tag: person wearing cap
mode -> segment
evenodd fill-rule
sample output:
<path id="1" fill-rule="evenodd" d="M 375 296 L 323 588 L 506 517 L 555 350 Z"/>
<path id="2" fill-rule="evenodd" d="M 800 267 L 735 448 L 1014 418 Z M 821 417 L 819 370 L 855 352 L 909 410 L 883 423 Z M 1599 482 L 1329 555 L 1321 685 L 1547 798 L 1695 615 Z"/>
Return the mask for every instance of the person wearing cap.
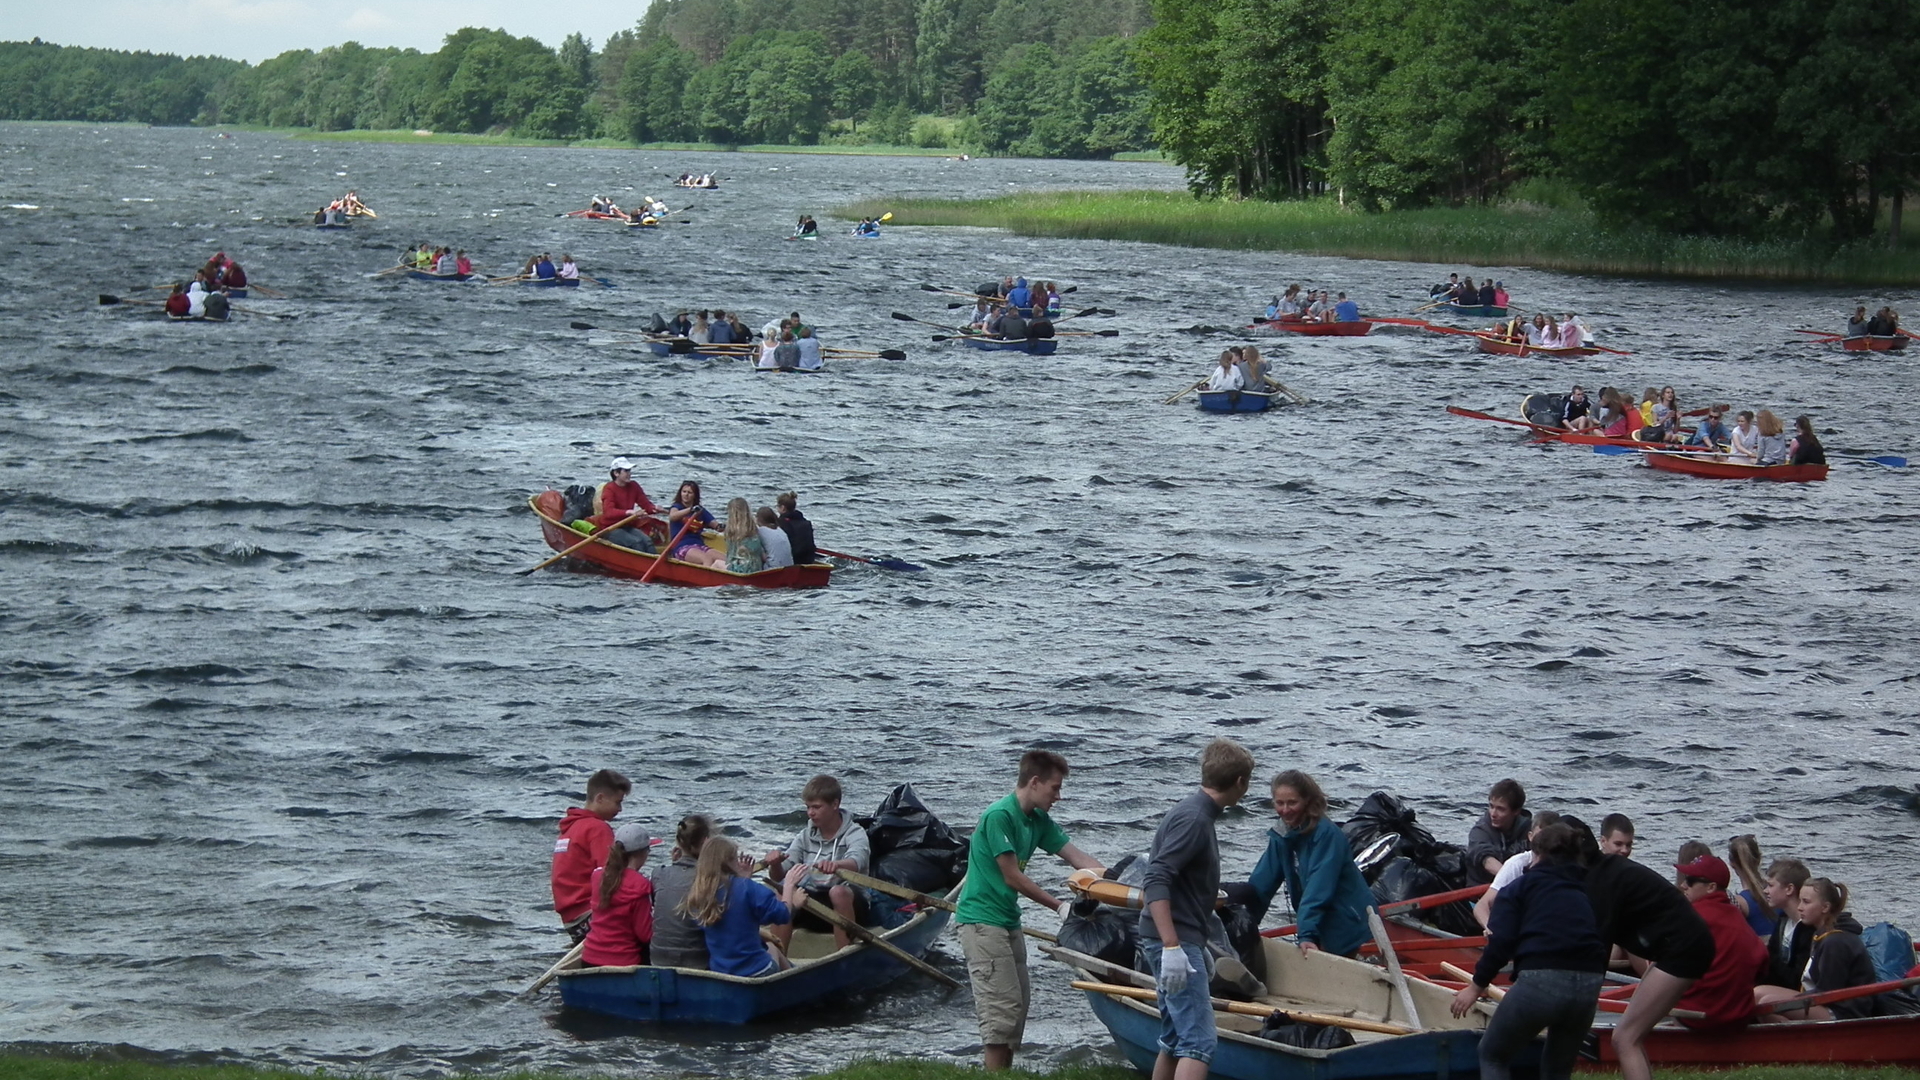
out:
<path id="1" fill-rule="evenodd" d="M 613 529 L 606 535 L 609 541 L 621 546 L 648 553 L 656 552 L 655 542 L 647 536 L 646 525 L 652 525 L 656 530 L 663 528 L 657 520 L 639 519 L 623 527 L 613 528 L 637 513 L 658 514 L 662 512 L 632 477 L 633 461 L 623 456 L 613 460 L 609 466 L 610 480 L 601 485 L 595 497 L 596 513 L 589 520 L 596 530 Z"/>
<path id="2" fill-rule="evenodd" d="M 1649 963 L 1628 1006 L 1613 1028 L 1613 1044 L 1622 1080 L 1651 1080 L 1652 1072 L 1645 1045 L 1649 1033 L 1712 966 L 1715 954 L 1714 938 L 1700 914 L 1671 883 L 1652 870 L 1623 856 L 1599 853 L 1597 844 L 1581 853 L 1588 866 L 1585 889 L 1603 940 L 1632 952 Z"/>
<path id="3" fill-rule="evenodd" d="M 1730 902 L 1726 891 L 1732 877 L 1726 862 L 1710 854 L 1701 854 L 1689 861 L 1675 864 L 1680 890 L 1701 917 L 1713 937 L 1714 953 L 1711 965 L 1679 1000 L 1676 1008 L 1706 1013 L 1705 1019 L 1680 1021 L 1687 1026 L 1701 1028 L 1741 1026 L 1752 1021 L 1754 1000 L 1753 989 L 1768 970 L 1768 952 L 1740 912 Z"/>
<path id="4" fill-rule="evenodd" d="M 628 823 L 617 829 L 605 865 L 592 873 L 590 886 L 594 900 L 593 916 L 582 954 L 583 965 L 590 967 L 611 967 L 649 964 L 649 949 L 653 936 L 654 910 L 652 882 L 641 871 L 652 847 L 663 842 L 640 823 Z"/>

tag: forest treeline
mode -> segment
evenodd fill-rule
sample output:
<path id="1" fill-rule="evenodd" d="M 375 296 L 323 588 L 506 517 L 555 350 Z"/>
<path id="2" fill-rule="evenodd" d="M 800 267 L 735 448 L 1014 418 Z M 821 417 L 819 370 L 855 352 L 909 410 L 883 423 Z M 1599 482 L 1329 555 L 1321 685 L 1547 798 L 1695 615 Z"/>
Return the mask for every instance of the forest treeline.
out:
<path id="1" fill-rule="evenodd" d="M 1330 196 L 1362 210 L 1494 203 L 1530 180 L 1550 180 L 1604 217 L 1683 233 L 1861 238 L 1890 216 L 1894 235 L 1920 159 L 1920 0 L 1274 0 L 654 0 L 639 23 L 594 45 L 576 33 L 556 49 L 496 30 L 461 29 L 433 53 L 349 45 L 285 54 L 257 65 L 21 43 L 0 45 L 0 117 L 511 133 L 526 137 L 739 143 L 915 142 L 1036 156 L 1098 156 L 1156 145 L 1185 167 L 1195 193 L 1268 199 Z"/>

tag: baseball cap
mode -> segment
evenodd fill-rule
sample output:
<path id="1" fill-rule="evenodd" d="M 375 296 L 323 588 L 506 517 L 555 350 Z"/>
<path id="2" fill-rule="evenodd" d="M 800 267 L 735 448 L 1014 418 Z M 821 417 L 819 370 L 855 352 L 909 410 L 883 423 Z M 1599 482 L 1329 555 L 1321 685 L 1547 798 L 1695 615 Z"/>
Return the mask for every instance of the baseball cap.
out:
<path id="1" fill-rule="evenodd" d="M 609 471 L 618 470 L 626 470 L 631 471 L 633 468 L 633 463 L 627 458 L 623 456 L 615 458 L 609 467 Z"/>
<path id="2" fill-rule="evenodd" d="M 1704 855 L 1688 863 L 1682 864 L 1674 864 L 1676 870 L 1685 877 L 1695 878 L 1711 882 L 1723 889 L 1728 887 L 1731 875 L 1727 864 L 1716 856 Z"/>
<path id="3" fill-rule="evenodd" d="M 620 826 L 615 832 L 615 841 L 631 852 L 645 849 L 663 843 L 662 839 L 654 836 L 646 827 L 638 823 L 630 823 Z"/>

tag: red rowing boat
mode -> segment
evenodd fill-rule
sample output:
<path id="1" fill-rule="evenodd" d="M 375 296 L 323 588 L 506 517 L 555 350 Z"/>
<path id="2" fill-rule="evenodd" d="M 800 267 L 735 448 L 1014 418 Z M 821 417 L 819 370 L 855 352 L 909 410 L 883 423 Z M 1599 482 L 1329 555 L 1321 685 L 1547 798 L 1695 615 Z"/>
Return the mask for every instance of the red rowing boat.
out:
<path id="1" fill-rule="evenodd" d="M 1521 357 L 1538 356 L 1562 358 L 1591 356 L 1599 353 L 1600 349 L 1584 346 L 1557 348 L 1544 347 L 1498 338 L 1482 332 L 1475 335 L 1477 349 L 1483 353 Z"/>
<path id="2" fill-rule="evenodd" d="M 1256 320 L 1253 328 L 1264 327 L 1274 330 L 1311 336 L 1364 336 L 1370 332 L 1372 324 L 1365 320 L 1349 322 L 1318 322 L 1305 320 L 1295 316 L 1287 316 L 1274 320 Z"/>
<path id="3" fill-rule="evenodd" d="M 1645 443 L 1629 437 L 1616 437 L 1590 432 L 1576 432 L 1449 405 L 1445 411 L 1458 416 L 1528 428 L 1540 441 L 1552 441 L 1580 445 L 1605 446 L 1619 446 L 1645 450 L 1651 449 L 1655 444 Z M 1672 451 L 1683 453 L 1702 452 L 1705 448 L 1694 450 L 1675 446 Z"/>
<path id="4" fill-rule="evenodd" d="M 1843 351 L 1872 351 L 1876 352 L 1901 351 L 1907 347 L 1909 338 L 1902 336 L 1858 336 L 1838 339 Z"/>
<path id="5" fill-rule="evenodd" d="M 832 566 L 817 563 L 742 574 L 661 557 L 606 543 L 594 543 L 581 547 L 569 556 L 614 576 L 696 587 L 743 585 L 766 589 L 827 587 Z M 529 504 L 541 522 L 544 540 L 554 551 L 565 551 L 586 538 L 559 520 L 565 509 L 563 494 L 549 489 L 529 499 Z M 717 550 L 725 551 L 724 537 L 709 532 L 705 541 Z"/>
<path id="6" fill-rule="evenodd" d="M 1649 451 L 1646 455 L 1647 464 L 1656 469 L 1710 478 L 1799 482 L 1821 481 L 1827 478 L 1828 466 L 1824 464 L 1762 466 L 1737 462 L 1716 455 L 1673 453 L 1662 451 Z"/>
<path id="7" fill-rule="evenodd" d="M 623 215 L 613 214 L 590 210 L 577 210 L 568 212 L 563 216 L 571 218 L 581 218 L 589 220 L 614 220 L 625 221 L 629 220 Z"/>

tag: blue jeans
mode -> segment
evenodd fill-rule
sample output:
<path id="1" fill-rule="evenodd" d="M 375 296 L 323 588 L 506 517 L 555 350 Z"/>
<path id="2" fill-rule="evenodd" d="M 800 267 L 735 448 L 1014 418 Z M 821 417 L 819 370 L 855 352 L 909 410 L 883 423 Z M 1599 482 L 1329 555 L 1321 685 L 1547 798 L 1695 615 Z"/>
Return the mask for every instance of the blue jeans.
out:
<path id="1" fill-rule="evenodd" d="M 1515 979 L 1484 1031 L 1479 1048 L 1481 1080 L 1508 1080 L 1510 1063 L 1544 1028 L 1546 1037 L 1540 1070 L 1541 1080 L 1567 1080 L 1594 1017 L 1603 978 L 1602 974 L 1569 970 L 1525 970 Z"/>
<path id="2" fill-rule="evenodd" d="M 1156 988 L 1156 1005 L 1161 1013 L 1161 1031 L 1157 1045 L 1161 1053 L 1209 1064 L 1217 1043 L 1217 1031 L 1210 993 L 1210 984 L 1213 971 L 1212 960 L 1205 946 L 1182 943 L 1182 950 L 1193 969 L 1186 986 L 1179 994 L 1171 996 Z M 1139 953 L 1158 984 L 1160 980 L 1163 948 L 1158 941 L 1147 940 L 1140 943 Z"/>

